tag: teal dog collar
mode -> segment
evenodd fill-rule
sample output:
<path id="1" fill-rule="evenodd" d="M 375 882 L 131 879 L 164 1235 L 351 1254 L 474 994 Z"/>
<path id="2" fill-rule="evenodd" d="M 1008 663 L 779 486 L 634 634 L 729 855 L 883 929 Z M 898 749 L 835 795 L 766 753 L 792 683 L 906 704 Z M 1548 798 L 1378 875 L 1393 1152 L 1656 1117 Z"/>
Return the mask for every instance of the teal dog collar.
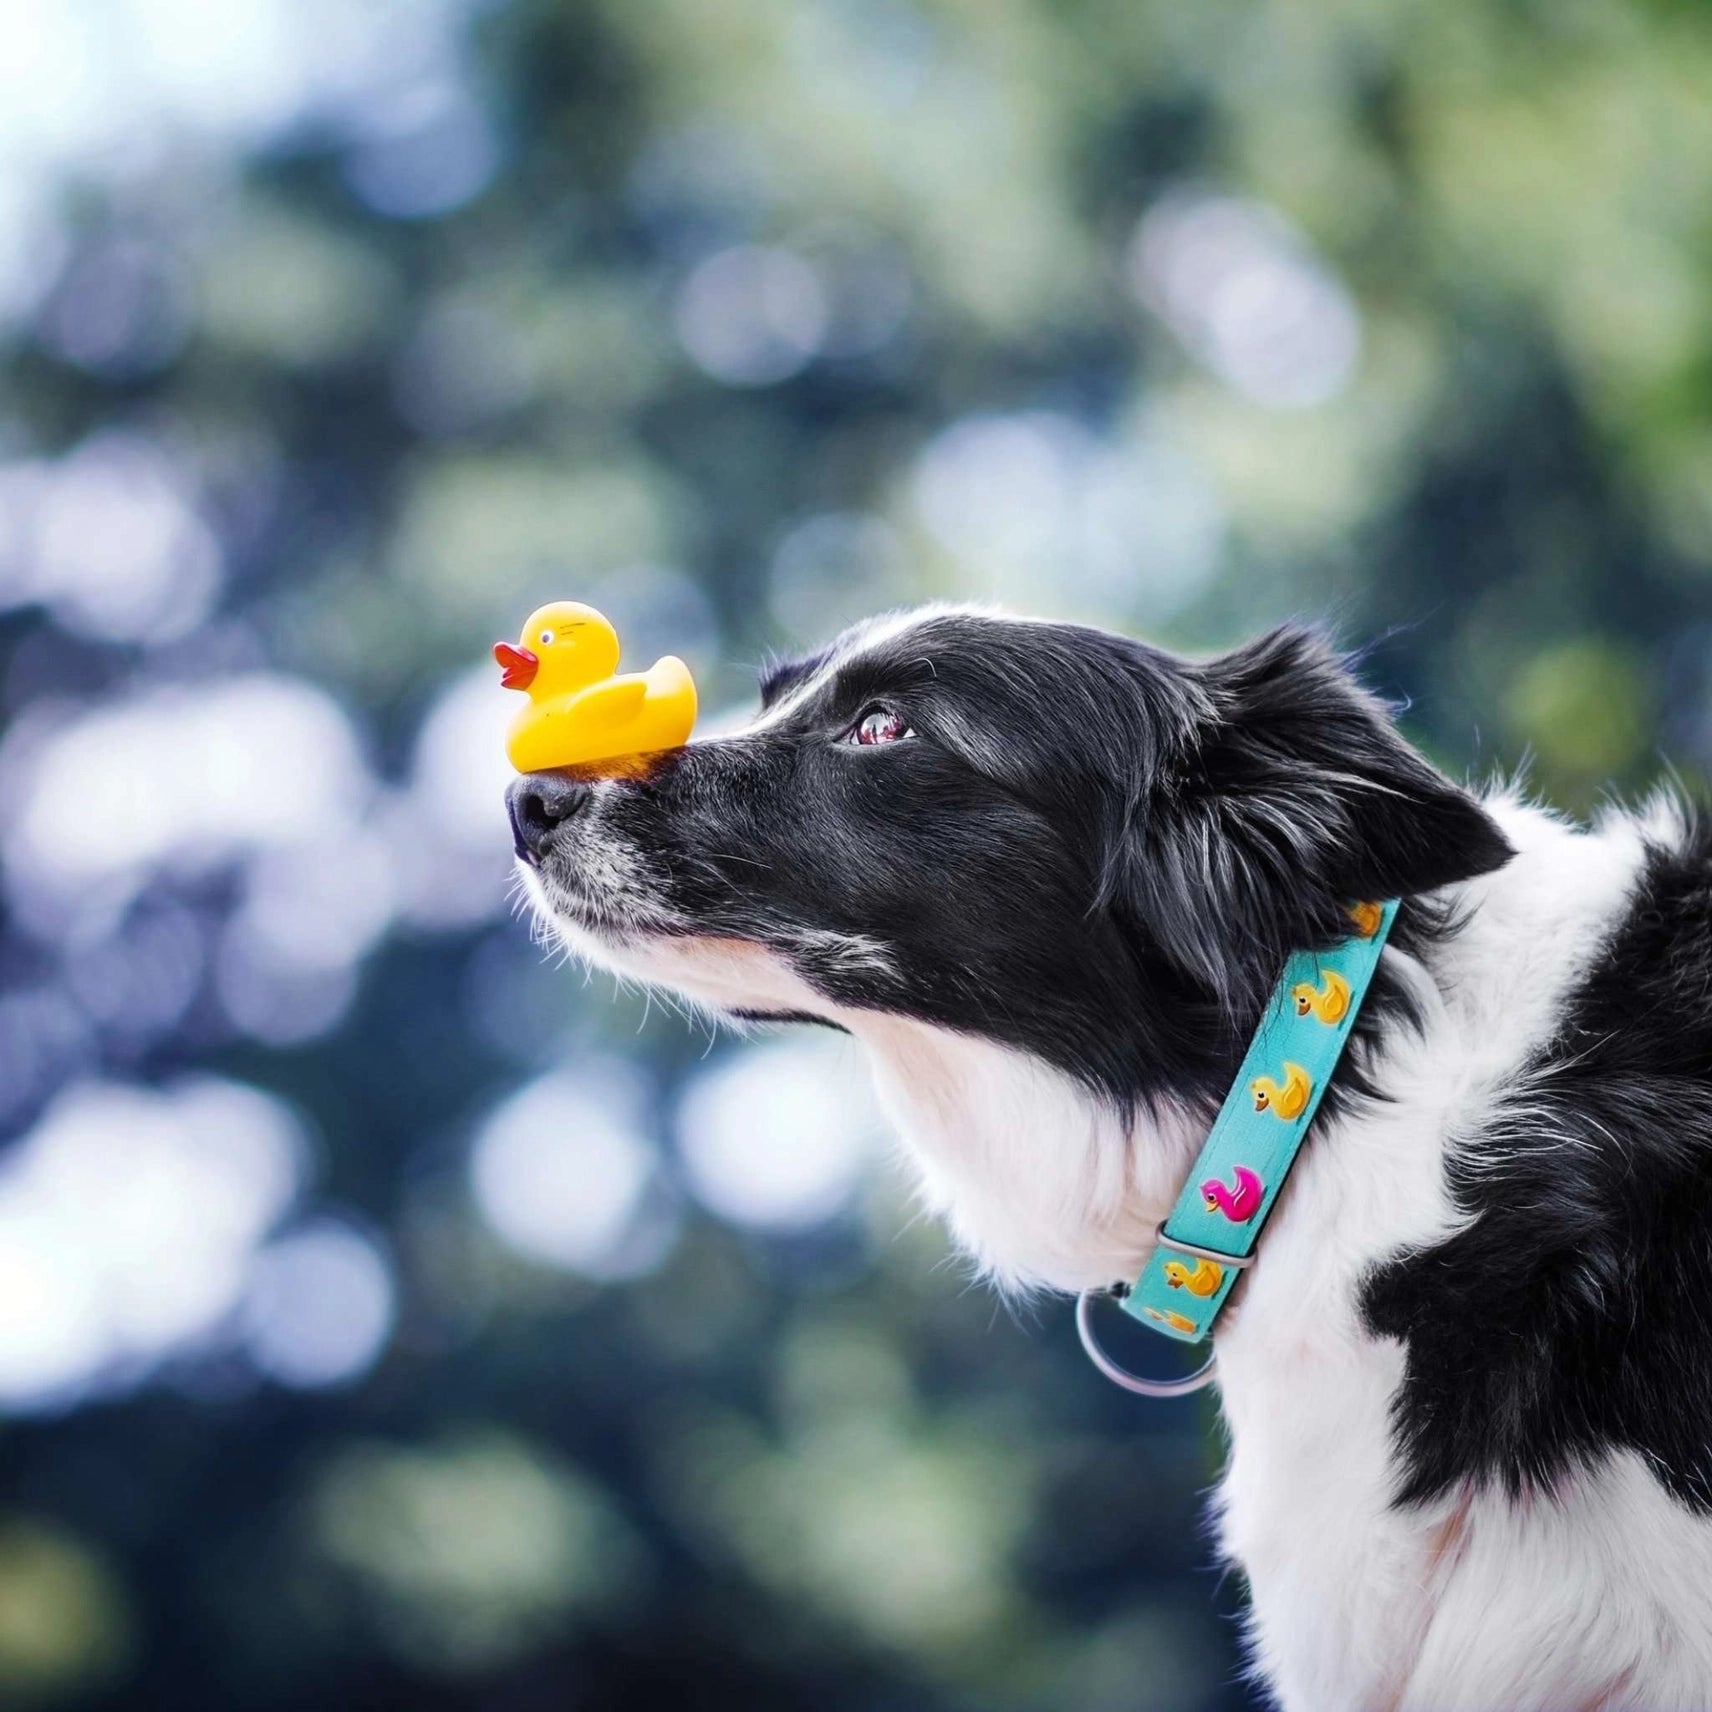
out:
<path id="1" fill-rule="evenodd" d="M 1078 1306 L 1078 1327 L 1088 1353 L 1102 1372 L 1127 1388 L 1155 1395 L 1180 1395 L 1208 1383 L 1214 1362 L 1179 1380 L 1148 1380 L 1129 1373 L 1107 1357 L 1094 1334 L 1092 1309 L 1100 1297 L 1116 1298 L 1128 1314 L 1166 1337 L 1193 1344 L 1206 1340 L 1240 1273 L 1254 1263 L 1256 1246 L 1348 1041 L 1399 907 L 1396 899 L 1382 905 L 1362 904 L 1351 911 L 1358 932 L 1327 952 L 1292 954 L 1177 1202 L 1159 1229 L 1155 1248 L 1134 1285 L 1085 1294 Z"/>

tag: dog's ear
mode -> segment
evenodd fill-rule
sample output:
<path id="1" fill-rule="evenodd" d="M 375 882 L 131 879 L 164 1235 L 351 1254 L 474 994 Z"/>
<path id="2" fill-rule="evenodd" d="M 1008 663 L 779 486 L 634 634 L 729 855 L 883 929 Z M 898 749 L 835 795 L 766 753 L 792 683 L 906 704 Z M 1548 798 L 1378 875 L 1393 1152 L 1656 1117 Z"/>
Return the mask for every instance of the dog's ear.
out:
<path id="1" fill-rule="evenodd" d="M 1264 999 L 1291 950 L 1328 946 L 1349 933 L 1348 905 L 1423 892 L 1492 871 L 1514 854 L 1499 829 L 1471 796 L 1437 771 L 1395 731 L 1385 705 L 1359 685 L 1346 662 L 1312 632 L 1290 626 L 1188 671 L 1204 693 L 1204 712 L 1191 735 L 1137 793 L 1108 861 L 1104 893 L 1184 971 L 1214 991 L 1234 1018 Z"/>

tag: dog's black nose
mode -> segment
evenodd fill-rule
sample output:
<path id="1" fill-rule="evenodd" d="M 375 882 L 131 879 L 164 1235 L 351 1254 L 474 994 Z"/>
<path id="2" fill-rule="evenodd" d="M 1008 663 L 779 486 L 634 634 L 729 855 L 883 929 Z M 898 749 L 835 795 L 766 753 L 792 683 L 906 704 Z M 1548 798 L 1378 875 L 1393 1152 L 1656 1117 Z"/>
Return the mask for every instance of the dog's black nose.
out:
<path id="1" fill-rule="evenodd" d="M 532 774 L 515 779 L 507 789 L 507 803 L 517 857 L 524 861 L 538 864 L 549 841 L 558 828 L 579 814 L 594 797 L 592 784 L 553 774 Z"/>

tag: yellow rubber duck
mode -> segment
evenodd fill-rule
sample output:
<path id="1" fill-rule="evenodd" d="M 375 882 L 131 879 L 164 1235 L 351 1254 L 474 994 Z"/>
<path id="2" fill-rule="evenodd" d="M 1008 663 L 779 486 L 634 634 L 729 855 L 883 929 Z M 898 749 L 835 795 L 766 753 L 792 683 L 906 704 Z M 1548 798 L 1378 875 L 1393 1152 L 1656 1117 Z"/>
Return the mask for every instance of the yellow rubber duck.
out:
<path id="1" fill-rule="evenodd" d="M 621 647 L 615 630 L 598 611 L 576 602 L 555 602 L 540 607 L 529 618 L 517 643 L 499 642 L 494 647 L 504 687 L 527 692 L 531 701 L 514 722 L 507 740 L 508 759 L 519 772 L 531 773 L 643 755 L 680 746 L 688 739 L 697 714 L 697 693 L 688 667 L 675 656 L 663 656 L 647 673 L 616 676 Z"/>
<path id="2" fill-rule="evenodd" d="M 1168 1288 L 1185 1289 L 1192 1295 L 1203 1298 L 1212 1296 L 1222 1283 L 1225 1275 L 1224 1267 L 1201 1257 L 1192 1269 L 1182 1262 L 1170 1261 L 1163 1267 Z"/>
<path id="3" fill-rule="evenodd" d="M 1318 988 L 1307 982 L 1297 984 L 1292 990 L 1297 1015 L 1306 1016 L 1311 1013 L 1322 1023 L 1334 1025 L 1342 1021 L 1350 1009 L 1351 989 L 1347 980 L 1335 971 L 1322 971 L 1322 983 Z"/>
<path id="4" fill-rule="evenodd" d="M 1281 1120 L 1294 1120 L 1305 1111 L 1313 1090 L 1311 1078 L 1300 1065 L 1287 1061 L 1284 1065 L 1284 1081 L 1280 1083 L 1270 1076 L 1257 1077 L 1250 1083 L 1255 1110 L 1261 1112 L 1270 1110 Z"/>

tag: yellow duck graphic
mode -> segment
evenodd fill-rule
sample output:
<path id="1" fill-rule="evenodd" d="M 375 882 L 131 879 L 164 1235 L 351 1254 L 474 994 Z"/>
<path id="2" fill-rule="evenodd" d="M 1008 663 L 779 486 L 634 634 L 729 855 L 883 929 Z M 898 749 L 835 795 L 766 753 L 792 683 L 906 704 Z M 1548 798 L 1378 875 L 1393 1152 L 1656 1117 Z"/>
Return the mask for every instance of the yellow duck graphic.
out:
<path id="1" fill-rule="evenodd" d="M 621 647 L 615 630 L 597 610 L 575 602 L 555 602 L 541 607 L 527 620 L 518 643 L 499 642 L 492 652 L 503 670 L 502 685 L 528 693 L 530 700 L 511 727 L 506 746 L 511 764 L 522 774 L 610 761 L 681 746 L 691 734 L 697 711 L 697 692 L 687 666 L 675 656 L 663 656 L 647 673 L 616 676 Z"/>
<path id="2" fill-rule="evenodd" d="M 1284 1078 L 1282 1083 L 1269 1076 L 1256 1077 L 1250 1084 L 1255 1110 L 1261 1112 L 1272 1111 L 1280 1120 L 1294 1120 L 1305 1111 L 1313 1090 L 1311 1078 L 1300 1065 L 1287 1061 L 1284 1065 Z"/>
<path id="3" fill-rule="evenodd" d="M 1156 1322 L 1166 1325 L 1184 1334 L 1193 1334 L 1197 1329 L 1196 1321 L 1172 1310 L 1159 1310 L 1147 1305 L 1143 1311 Z"/>
<path id="4" fill-rule="evenodd" d="M 1347 980 L 1335 971 L 1322 971 L 1322 982 L 1318 988 L 1307 982 L 1297 984 L 1292 991 L 1297 1016 L 1313 1015 L 1322 1023 L 1334 1025 L 1342 1021 L 1349 1011 L 1352 990 Z"/>
<path id="5" fill-rule="evenodd" d="M 1185 1289 L 1192 1295 L 1203 1298 L 1211 1296 L 1224 1280 L 1224 1267 L 1203 1258 L 1198 1260 L 1192 1269 L 1183 1263 L 1176 1261 L 1167 1262 L 1164 1269 L 1167 1286 L 1173 1289 Z"/>
<path id="6" fill-rule="evenodd" d="M 1376 934 L 1383 919 L 1383 908 L 1379 903 L 1363 901 L 1351 907 L 1348 912 L 1356 927 L 1357 936 L 1362 939 L 1371 939 Z"/>

